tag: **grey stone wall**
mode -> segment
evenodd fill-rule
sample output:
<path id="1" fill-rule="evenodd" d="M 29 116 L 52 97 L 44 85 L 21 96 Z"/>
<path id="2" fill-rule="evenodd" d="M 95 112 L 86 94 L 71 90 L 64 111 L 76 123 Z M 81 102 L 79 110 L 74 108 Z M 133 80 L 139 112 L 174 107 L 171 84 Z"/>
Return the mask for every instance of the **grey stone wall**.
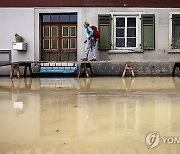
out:
<path id="1" fill-rule="evenodd" d="M 174 63 L 160 62 L 141 62 L 143 63 L 137 62 L 133 62 L 135 63 L 132 63 L 135 76 L 171 76 L 172 74 Z M 122 76 L 122 75 L 125 65 L 125 63 L 93 63 L 92 66 L 94 73 L 95 76 L 99 76 L 107 75 L 105 76 L 112 75 Z M 127 71 L 127 76 L 131 76 L 131 72 L 129 71 Z M 178 70 L 177 68 L 176 75 L 177 75 Z"/>

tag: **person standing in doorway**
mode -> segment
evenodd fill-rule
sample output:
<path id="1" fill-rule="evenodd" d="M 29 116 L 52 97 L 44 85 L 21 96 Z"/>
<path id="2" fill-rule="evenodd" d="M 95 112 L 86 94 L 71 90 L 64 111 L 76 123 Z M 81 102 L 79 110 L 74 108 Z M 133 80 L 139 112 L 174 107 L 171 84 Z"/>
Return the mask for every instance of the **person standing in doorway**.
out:
<path id="1" fill-rule="evenodd" d="M 85 48 L 85 55 L 83 59 L 80 60 L 87 61 L 88 59 L 89 51 L 91 50 L 93 58 L 94 59 L 89 60 L 91 61 L 95 61 L 97 60 L 96 57 L 95 49 L 96 43 L 96 39 L 93 37 L 94 33 L 93 29 L 91 28 L 88 22 L 85 22 L 84 25 L 84 27 L 86 31 L 87 39 L 84 43 L 88 43 L 87 44 Z"/>

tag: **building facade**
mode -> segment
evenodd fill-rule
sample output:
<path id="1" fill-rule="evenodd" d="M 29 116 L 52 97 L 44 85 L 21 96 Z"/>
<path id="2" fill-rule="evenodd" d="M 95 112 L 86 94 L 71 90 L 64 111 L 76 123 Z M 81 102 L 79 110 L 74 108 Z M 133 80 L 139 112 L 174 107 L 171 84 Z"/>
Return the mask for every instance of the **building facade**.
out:
<path id="1" fill-rule="evenodd" d="M 180 61 L 180 2 L 167 0 L 157 2 L 153 0 L 149 1 L 139 0 L 134 1 L 130 0 L 125 1 L 109 0 L 104 1 L 100 0 L 95 1 L 91 0 L 80 0 L 75 3 L 72 1 L 59 1 L 55 0 L 51 1 L 46 0 L 40 1 L 28 1 L 20 0 L 17 2 L 13 2 L 9 0 L 2 0 L 0 3 L 0 16 L 1 22 L 0 27 L 0 50 L 11 50 L 11 61 L 37 61 L 41 60 L 50 61 L 73 61 L 80 60 L 84 55 L 85 44 L 83 43 L 86 37 L 85 31 L 82 24 L 87 21 L 92 25 L 96 25 L 100 31 L 101 37 L 98 41 L 97 50 L 97 56 L 98 60 L 103 60 L 125 62 L 129 61 L 137 63 L 137 72 L 151 72 L 151 66 L 153 69 L 155 64 L 159 68 L 158 72 L 166 73 L 170 73 L 174 62 Z M 17 51 L 12 48 L 12 44 L 15 40 L 14 35 L 17 33 L 23 36 L 25 42 L 27 42 L 27 51 Z M 9 74 L 9 67 L 3 67 L 1 73 L 3 75 Z"/>

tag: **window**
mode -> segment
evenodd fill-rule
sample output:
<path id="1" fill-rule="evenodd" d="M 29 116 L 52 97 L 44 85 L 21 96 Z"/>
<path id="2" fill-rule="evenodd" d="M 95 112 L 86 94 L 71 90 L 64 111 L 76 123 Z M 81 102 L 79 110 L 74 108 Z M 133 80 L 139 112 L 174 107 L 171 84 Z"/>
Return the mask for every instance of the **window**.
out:
<path id="1" fill-rule="evenodd" d="M 77 15 L 70 15 L 70 22 L 77 22 Z"/>
<path id="2" fill-rule="evenodd" d="M 51 22 L 59 22 L 59 15 L 51 15 Z"/>
<path id="3" fill-rule="evenodd" d="M 138 30 L 137 17 L 133 16 L 116 16 L 114 22 L 115 27 L 114 30 L 114 45 L 115 49 L 129 49 L 136 48 L 137 46 L 137 34 Z"/>
<path id="4" fill-rule="evenodd" d="M 43 16 L 42 21 L 44 23 L 76 23 L 77 21 L 77 14 L 73 13 L 71 14 L 45 14 L 41 16 Z"/>
<path id="5" fill-rule="evenodd" d="M 60 22 L 69 22 L 69 15 L 60 15 Z"/>
<path id="6" fill-rule="evenodd" d="M 111 53 L 115 52 L 115 53 L 123 51 L 128 52 L 141 52 L 144 50 L 154 50 L 155 48 L 155 15 L 153 14 L 143 14 L 140 12 L 113 12 L 110 14 L 102 14 L 98 15 L 98 24 L 99 28 L 98 29 L 100 33 L 100 38 L 98 42 L 98 49 L 101 50 L 110 50 Z M 179 39 L 180 37 L 180 25 L 179 27 Z M 180 20 L 180 15 L 179 18 Z"/>
<path id="7" fill-rule="evenodd" d="M 172 49 L 180 49 L 180 14 L 173 14 L 172 17 L 172 45 L 171 43 Z"/>
<path id="8" fill-rule="evenodd" d="M 0 64 L 12 63 L 11 62 L 11 50 L 0 50 Z"/>
<path id="9" fill-rule="evenodd" d="M 43 22 L 50 22 L 50 15 L 43 15 Z"/>

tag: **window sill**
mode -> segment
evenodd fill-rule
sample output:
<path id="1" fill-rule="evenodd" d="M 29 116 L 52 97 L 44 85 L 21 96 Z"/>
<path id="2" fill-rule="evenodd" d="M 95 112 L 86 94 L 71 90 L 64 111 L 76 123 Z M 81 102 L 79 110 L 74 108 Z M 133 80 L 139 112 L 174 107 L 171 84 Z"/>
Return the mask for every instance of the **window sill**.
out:
<path id="1" fill-rule="evenodd" d="M 117 50 L 109 50 L 109 52 L 107 53 L 112 54 L 122 54 L 135 53 L 141 53 L 145 52 L 141 49 L 137 50 L 119 50 L 115 49 Z"/>
<path id="2" fill-rule="evenodd" d="M 168 51 L 169 54 L 178 53 L 180 53 L 180 49 L 176 49 L 174 50 Z"/>

